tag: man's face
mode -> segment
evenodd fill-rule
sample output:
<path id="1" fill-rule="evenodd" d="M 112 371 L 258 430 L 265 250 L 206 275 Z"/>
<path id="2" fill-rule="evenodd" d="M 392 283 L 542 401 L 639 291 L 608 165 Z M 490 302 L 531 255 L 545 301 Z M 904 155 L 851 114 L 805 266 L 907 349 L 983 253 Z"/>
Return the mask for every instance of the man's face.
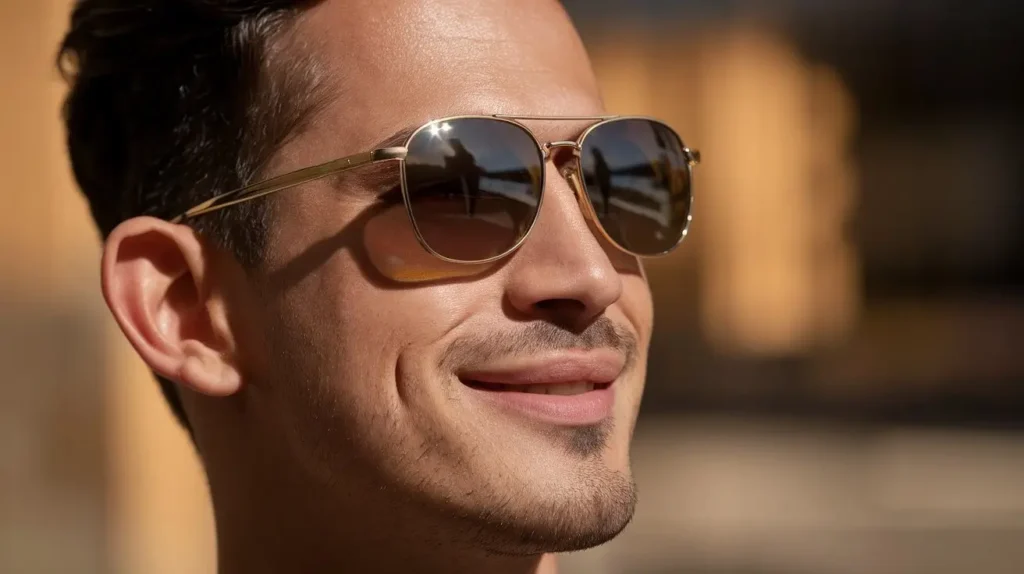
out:
<path id="1" fill-rule="evenodd" d="M 250 405 L 267 436 L 281 436 L 286 454 L 314 488 L 372 483 L 393 500 L 408 500 L 424 514 L 459 526 L 498 551 L 517 553 L 570 550 L 594 545 L 613 537 L 630 519 L 635 501 L 627 450 L 642 391 L 652 315 L 650 294 L 638 262 L 605 242 L 587 220 L 559 169 L 572 158 L 556 154 L 548 163 L 545 196 L 536 226 L 521 248 L 496 264 L 470 267 L 441 263 L 420 248 L 402 206 L 382 208 L 377 198 L 399 186 L 398 164 L 388 163 L 280 194 L 274 198 L 276 217 L 267 264 L 257 279 L 260 309 L 238 309 L 239 321 L 259 336 L 242 337 L 239 345 Z M 594 115 L 604 112 L 586 55 L 560 5 L 550 0 L 448 0 L 385 2 L 328 0 L 302 15 L 290 49 L 304 49 L 325 64 L 333 98 L 308 129 L 285 145 L 271 169 L 272 175 L 374 148 L 396 132 L 442 117 L 461 114 Z M 525 121 L 541 142 L 575 139 L 590 123 L 584 121 Z"/>

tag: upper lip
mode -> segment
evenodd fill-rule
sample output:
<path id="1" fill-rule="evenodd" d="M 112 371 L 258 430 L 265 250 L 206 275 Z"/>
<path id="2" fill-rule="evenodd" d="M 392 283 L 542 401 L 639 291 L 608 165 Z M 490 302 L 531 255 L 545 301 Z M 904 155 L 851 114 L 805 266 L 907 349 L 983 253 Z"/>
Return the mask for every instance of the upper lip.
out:
<path id="1" fill-rule="evenodd" d="M 492 384 L 519 385 L 554 384 L 585 382 L 597 384 L 611 383 L 619 376 L 625 367 L 626 359 L 621 352 L 611 349 L 597 349 L 585 351 L 562 351 L 522 358 L 511 358 L 461 370 L 457 374 L 461 380 Z"/>

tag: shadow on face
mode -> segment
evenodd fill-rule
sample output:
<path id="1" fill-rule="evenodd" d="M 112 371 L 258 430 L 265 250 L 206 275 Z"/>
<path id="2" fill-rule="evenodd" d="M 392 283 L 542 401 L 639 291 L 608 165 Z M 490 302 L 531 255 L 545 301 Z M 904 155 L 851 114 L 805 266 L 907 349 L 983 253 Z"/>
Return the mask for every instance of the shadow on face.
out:
<path id="1" fill-rule="evenodd" d="M 382 201 L 368 206 L 333 235 L 315 242 L 271 272 L 266 279 L 266 285 L 276 292 L 286 290 L 309 276 L 340 252 L 348 252 L 356 263 L 363 278 L 379 289 L 397 289 L 423 287 L 436 282 L 451 282 L 480 280 L 497 271 L 511 256 L 489 263 L 475 264 L 444 261 L 430 253 L 420 243 L 406 208 L 399 200 L 391 199 Z M 618 273 L 642 276 L 642 269 L 637 259 L 608 245 L 593 226 L 593 222 L 588 222 L 595 237 L 601 241 Z M 467 241 L 473 241 L 474 229 L 451 230 Z"/>

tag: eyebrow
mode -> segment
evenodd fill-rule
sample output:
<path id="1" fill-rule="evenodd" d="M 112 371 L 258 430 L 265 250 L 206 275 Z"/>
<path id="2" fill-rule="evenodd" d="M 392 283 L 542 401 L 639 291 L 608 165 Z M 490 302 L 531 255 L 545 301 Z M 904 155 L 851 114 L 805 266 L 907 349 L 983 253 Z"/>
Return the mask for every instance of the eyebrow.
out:
<path id="1" fill-rule="evenodd" d="M 410 137 L 420 126 L 410 126 L 401 129 L 378 143 L 373 149 L 387 148 L 392 147 L 399 147 L 404 145 Z"/>
<path id="2" fill-rule="evenodd" d="M 348 187 L 344 184 L 355 182 L 357 186 L 363 187 L 371 191 L 378 196 L 385 195 L 397 186 L 398 175 L 392 166 L 397 163 L 393 161 L 385 161 L 364 166 L 356 170 L 335 174 L 329 178 L 330 186 L 336 189 Z M 361 151 L 369 151 L 386 148 L 403 146 L 420 125 L 402 128 L 371 147 Z"/>

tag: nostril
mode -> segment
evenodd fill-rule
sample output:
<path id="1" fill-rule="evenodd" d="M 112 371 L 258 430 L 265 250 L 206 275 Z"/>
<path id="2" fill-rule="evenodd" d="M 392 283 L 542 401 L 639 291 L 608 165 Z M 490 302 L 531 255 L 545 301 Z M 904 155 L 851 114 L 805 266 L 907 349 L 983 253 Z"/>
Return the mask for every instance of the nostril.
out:
<path id="1" fill-rule="evenodd" d="M 579 310 L 583 309 L 585 306 L 582 302 L 576 299 L 568 298 L 552 298 L 540 301 L 534 304 L 538 309 L 547 310 L 558 310 L 568 308 L 573 308 Z"/>
<path id="2" fill-rule="evenodd" d="M 583 320 L 587 313 L 587 305 L 582 301 L 570 298 L 553 298 L 539 301 L 534 304 L 535 312 L 539 315 L 543 315 L 544 319 L 571 330 Z"/>

